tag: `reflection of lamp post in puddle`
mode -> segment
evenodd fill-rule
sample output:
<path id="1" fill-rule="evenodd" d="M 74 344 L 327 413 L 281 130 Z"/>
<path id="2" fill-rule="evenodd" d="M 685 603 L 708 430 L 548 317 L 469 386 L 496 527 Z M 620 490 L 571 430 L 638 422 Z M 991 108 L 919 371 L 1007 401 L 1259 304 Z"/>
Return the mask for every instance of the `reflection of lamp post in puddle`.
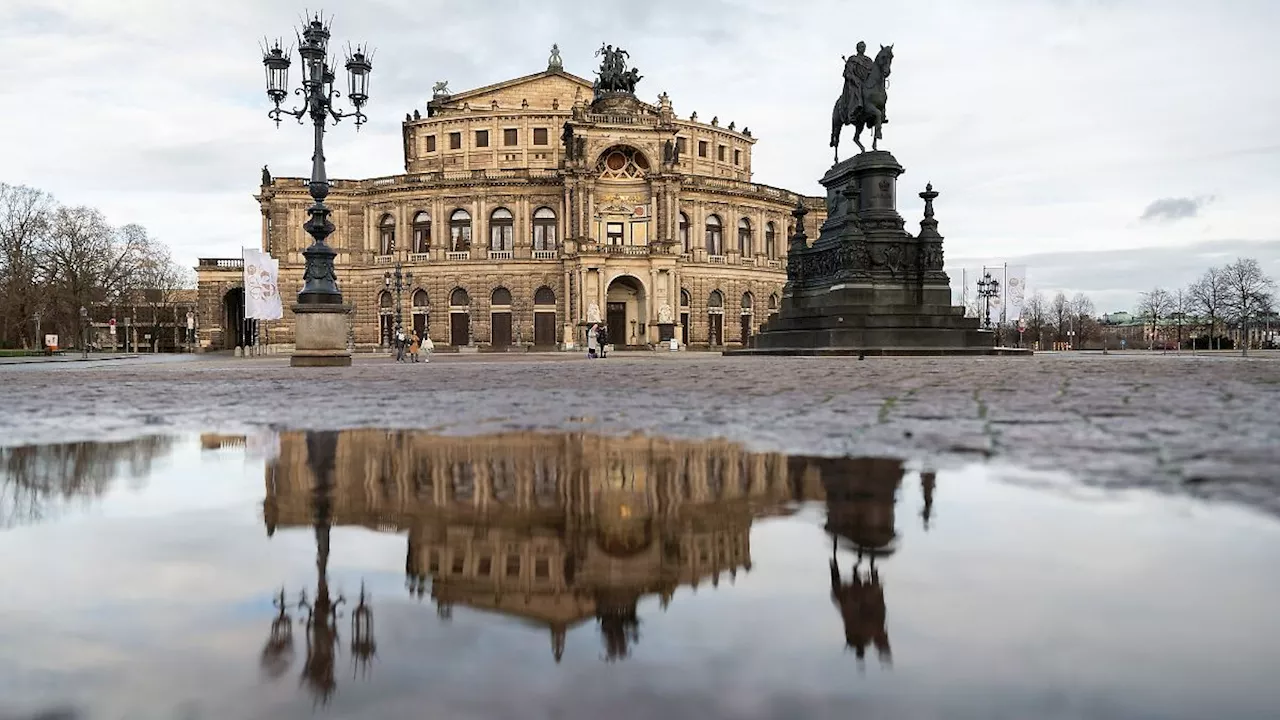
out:
<path id="1" fill-rule="evenodd" d="M 316 553 L 317 584 L 314 601 L 310 601 L 304 589 L 295 607 L 306 612 L 301 619 L 306 628 L 306 657 L 301 678 L 319 702 L 327 703 L 335 690 L 334 667 L 339 638 L 337 630 L 339 606 L 347 601 L 340 593 L 335 600 L 330 593 L 327 574 L 333 513 L 333 478 L 338 432 L 312 432 L 307 434 L 308 465 L 314 480 L 313 504 Z M 274 602 L 279 613 L 272 623 L 270 635 L 262 654 L 262 668 L 272 679 L 281 676 L 292 662 L 293 642 L 289 608 L 283 588 Z M 352 613 L 352 634 L 351 647 L 353 659 L 365 668 L 376 653 L 370 597 L 362 584 L 359 600 Z"/>

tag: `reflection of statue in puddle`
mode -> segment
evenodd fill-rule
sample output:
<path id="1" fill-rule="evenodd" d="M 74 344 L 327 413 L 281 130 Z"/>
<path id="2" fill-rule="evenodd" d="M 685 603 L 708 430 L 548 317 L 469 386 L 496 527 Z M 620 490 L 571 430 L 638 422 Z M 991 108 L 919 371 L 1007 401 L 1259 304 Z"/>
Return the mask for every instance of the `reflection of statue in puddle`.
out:
<path id="1" fill-rule="evenodd" d="M 646 438 L 606 438 L 582 435 L 520 434 L 474 438 L 446 438 L 421 433 L 362 430 L 341 433 L 337 445 L 337 483 L 334 493 L 335 523 L 409 532 L 406 566 L 408 592 L 432 600 L 443 620 L 458 606 L 524 619 L 547 629 L 554 659 L 563 657 L 568 630 L 595 620 L 607 661 L 627 658 L 640 637 L 639 601 L 656 596 L 664 609 L 680 586 L 693 587 L 750 569 L 749 531 L 754 516 L 781 513 L 790 496 L 783 456 L 754 454 L 726 442 L 682 443 Z M 268 474 L 268 527 L 294 525 L 307 504 L 295 478 L 301 436 L 285 432 L 278 461 Z"/>
<path id="2" fill-rule="evenodd" d="M 340 606 L 347 601 L 340 593 L 336 599 L 331 596 L 327 573 L 330 548 L 330 533 L 334 520 L 334 465 L 338 432 L 312 432 L 305 435 L 305 471 L 300 464 L 297 469 L 311 481 L 310 510 L 316 545 L 317 584 L 314 600 L 309 600 L 306 591 L 302 591 L 296 606 L 306 630 L 306 655 L 301 678 L 318 702 L 327 703 L 336 688 L 334 666 L 340 640 L 337 628 Z M 262 652 L 261 662 L 264 671 L 270 678 L 279 678 L 293 661 L 292 618 L 283 588 L 275 600 L 278 613 L 272 624 L 269 638 Z M 373 623 L 368 594 L 362 584 L 359 600 L 352 612 L 352 631 L 351 648 L 353 661 L 366 670 L 377 649 L 372 633 Z M 275 495 L 269 492 L 263 508 L 269 535 L 275 532 L 279 510 Z M 267 468 L 269 481 L 275 474 L 275 466 Z"/>
<path id="3" fill-rule="evenodd" d="M 887 664 L 891 662 L 891 652 L 886 623 L 886 606 L 883 587 L 876 561 L 894 553 L 896 540 L 894 506 L 903 471 L 901 461 L 879 459 L 831 459 L 799 461 L 793 464 L 794 482 L 802 486 L 820 484 L 825 493 L 828 510 L 826 529 L 832 538 L 830 576 L 832 600 L 839 608 L 843 622 L 846 646 L 854 651 L 860 663 L 864 658 L 868 647 L 874 647 L 881 662 Z M 849 581 L 844 579 L 839 566 L 838 553 L 841 545 L 856 555 Z"/>

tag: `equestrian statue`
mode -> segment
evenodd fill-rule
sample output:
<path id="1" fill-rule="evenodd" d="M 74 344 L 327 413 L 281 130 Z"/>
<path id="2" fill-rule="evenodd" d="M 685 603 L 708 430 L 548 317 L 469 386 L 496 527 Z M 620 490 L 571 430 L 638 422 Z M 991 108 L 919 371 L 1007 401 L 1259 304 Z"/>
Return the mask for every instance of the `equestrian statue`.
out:
<path id="1" fill-rule="evenodd" d="M 601 67 L 597 73 L 598 77 L 594 84 L 595 98 L 610 93 L 619 93 L 634 94 L 636 85 L 642 77 L 634 67 L 629 69 L 626 67 L 629 54 L 624 50 L 620 48 L 615 49 L 612 45 L 604 45 L 594 55 L 602 56 Z"/>
<path id="2" fill-rule="evenodd" d="M 886 88 L 893 58 L 893 45 L 882 46 L 874 60 L 865 55 L 866 43 L 859 41 L 856 46 L 857 54 L 845 59 L 843 90 L 833 110 L 830 146 L 834 149 L 836 162 L 838 162 L 838 149 L 841 131 L 845 125 L 855 126 L 854 141 L 862 152 L 866 151 L 859 137 L 864 128 L 874 128 L 872 150 L 878 150 L 877 141 L 882 138 L 881 126 L 888 122 L 885 111 L 887 99 Z"/>

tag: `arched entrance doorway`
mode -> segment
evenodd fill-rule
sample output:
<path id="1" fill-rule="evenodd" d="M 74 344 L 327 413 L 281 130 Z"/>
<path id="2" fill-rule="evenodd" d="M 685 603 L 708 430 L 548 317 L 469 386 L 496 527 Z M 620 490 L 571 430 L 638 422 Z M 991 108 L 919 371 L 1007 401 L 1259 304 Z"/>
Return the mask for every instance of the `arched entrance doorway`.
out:
<path id="1" fill-rule="evenodd" d="M 708 345 L 717 346 L 723 345 L 724 296 L 719 290 L 715 290 L 710 293 L 708 300 Z"/>
<path id="2" fill-rule="evenodd" d="M 750 337 L 753 333 L 753 323 L 754 299 L 752 293 L 747 292 L 742 295 L 740 317 L 740 342 L 744 347 L 748 346 Z"/>
<path id="3" fill-rule="evenodd" d="M 491 334 L 490 343 L 493 350 L 504 350 L 511 346 L 513 341 L 512 324 L 512 297 L 510 291 L 504 287 L 498 287 L 491 293 Z"/>
<path id="4" fill-rule="evenodd" d="M 450 343 L 454 346 L 465 346 L 470 344 L 470 300 L 467 291 L 461 288 L 455 288 L 451 293 L 449 302 L 450 326 Z"/>
<path id="5" fill-rule="evenodd" d="M 680 291 L 680 323 L 682 330 L 681 343 L 687 345 L 690 339 L 690 333 L 689 329 L 690 325 L 691 299 L 691 295 L 687 290 L 682 288 Z"/>
<path id="6" fill-rule="evenodd" d="M 608 342 L 616 346 L 644 344 L 645 322 L 647 316 L 643 283 L 633 276 L 623 275 L 615 278 L 609 283 L 606 299 L 606 324 L 608 331 Z"/>
<path id="7" fill-rule="evenodd" d="M 534 345 L 541 347 L 556 347 L 556 298 L 554 290 L 547 286 L 541 286 L 534 294 Z"/>
<path id="8" fill-rule="evenodd" d="M 256 320 L 245 318 L 245 292 L 241 286 L 230 290 L 225 294 L 223 302 L 223 348 L 228 349 L 252 345 Z"/>
<path id="9" fill-rule="evenodd" d="M 411 302 L 412 312 L 412 323 L 415 334 L 422 336 L 426 334 L 428 326 L 429 312 L 429 298 L 425 289 L 418 289 L 413 293 Z"/>

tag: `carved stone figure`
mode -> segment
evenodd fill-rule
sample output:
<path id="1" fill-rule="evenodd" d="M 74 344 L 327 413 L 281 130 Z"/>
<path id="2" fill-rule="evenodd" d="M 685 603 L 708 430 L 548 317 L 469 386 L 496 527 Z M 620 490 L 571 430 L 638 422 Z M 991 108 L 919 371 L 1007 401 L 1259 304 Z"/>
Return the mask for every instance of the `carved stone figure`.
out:
<path id="1" fill-rule="evenodd" d="M 574 154 L 575 148 L 573 126 L 567 121 L 563 127 L 562 139 L 566 159 L 571 161 L 575 159 Z"/>
<path id="2" fill-rule="evenodd" d="M 658 314 L 658 322 L 661 324 L 670 324 L 674 322 L 673 309 L 669 304 L 664 303 L 660 306 Z"/>
<path id="3" fill-rule="evenodd" d="M 587 139 L 584 137 L 575 137 L 575 150 L 574 152 L 575 158 L 580 160 L 586 158 L 586 149 Z"/>
<path id="4" fill-rule="evenodd" d="M 735 131 L 736 123 L 736 121 L 731 121 L 728 126 L 727 128 L 730 132 Z"/>
<path id="5" fill-rule="evenodd" d="M 881 126 L 888 121 L 885 110 L 887 101 L 886 81 L 890 74 L 893 55 L 893 45 L 882 46 L 875 59 L 871 61 L 865 54 L 865 42 L 858 42 L 856 55 L 845 59 L 843 90 L 833 109 L 831 142 L 838 163 L 838 149 L 840 132 L 845 125 L 855 126 L 854 141 L 863 152 L 865 148 L 860 141 L 861 130 L 874 127 L 873 150 L 878 149 L 877 141 L 882 138 Z"/>
<path id="6" fill-rule="evenodd" d="M 421 118 L 419 110 L 415 109 L 413 112 L 413 119 L 416 120 L 420 120 Z"/>
<path id="7" fill-rule="evenodd" d="M 553 44 L 548 64 L 548 71 L 563 71 L 563 64 L 558 46 L 558 44 Z"/>
<path id="8" fill-rule="evenodd" d="M 433 87 L 433 95 L 437 97 L 452 95 L 448 87 L 448 80 L 444 81 L 440 81 L 435 83 Z"/>
<path id="9" fill-rule="evenodd" d="M 272 177 L 268 169 L 268 165 L 264 165 L 262 169 L 261 179 L 261 183 L 263 186 L 267 186 L 271 185 L 272 181 Z"/>
<path id="10" fill-rule="evenodd" d="M 601 315 L 599 305 L 593 301 L 587 308 L 587 317 L 586 319 L 588 323 L 599 323 L 601 320 Z"/>

